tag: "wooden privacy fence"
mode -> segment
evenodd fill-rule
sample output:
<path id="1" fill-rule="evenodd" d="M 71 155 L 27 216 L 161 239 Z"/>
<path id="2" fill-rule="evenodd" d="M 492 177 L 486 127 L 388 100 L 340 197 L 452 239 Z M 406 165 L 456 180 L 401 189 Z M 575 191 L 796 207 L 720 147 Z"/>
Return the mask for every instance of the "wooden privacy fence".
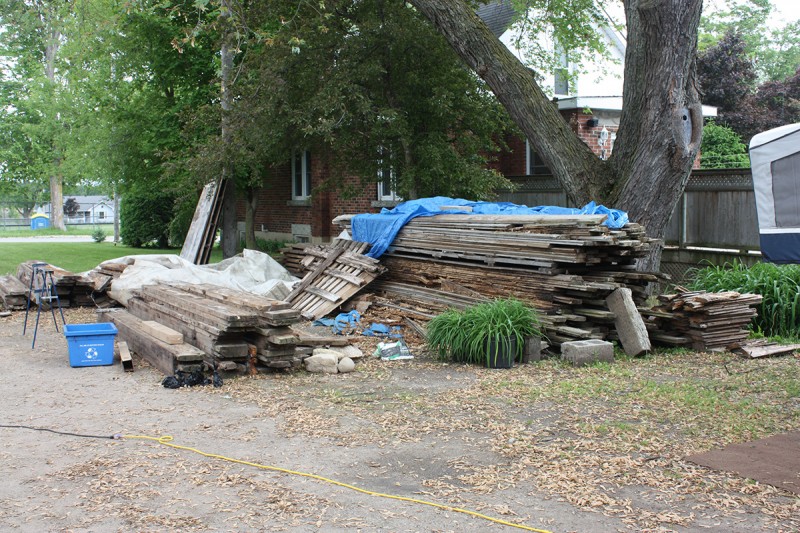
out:
<path id="1" fill-rule="evenodd" d="M 719 170 L 693 170 L 685 190 L 676 206 L 666 231 L 665 242 L 666 246 L 662 259 L 662 271 L 671 275 L 674 280 L 682 280 L 686 270 L 703 263 L 722 264 L 736 260 L 751 264 L 760 260 L 757 214 L 751 173 L 750 169 L 723 169 Z M 523 176 L 509 178 L 518 186 L 517 191 L 500 193 L 498 200 L 533 206 L 542 205 L 555 205 L 573 207 L 557 180 L 551 176 Z"/>

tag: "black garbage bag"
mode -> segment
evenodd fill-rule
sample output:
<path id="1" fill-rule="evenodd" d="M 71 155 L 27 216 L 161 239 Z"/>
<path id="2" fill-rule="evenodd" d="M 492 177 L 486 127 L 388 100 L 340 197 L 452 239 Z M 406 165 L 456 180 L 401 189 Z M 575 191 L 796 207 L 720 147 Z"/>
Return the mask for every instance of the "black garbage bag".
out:
<path id="1" fill-rule="evenodd" d="M 199 385 L 207 385 L 211 383 L 210 379 L 205 377 L 201 370 L 196 370 L 190 373 L 182 371 L 178 371 L 174 376 L 168 376 L 162 381 L 162 385 L 166 388 L 175 389 L 182 387 L 191 387 Z"/>
<path id="2" fill-rule="evenodd" d="M 171 389 L 177 389 L 182 386 L 180 381 L 174 376 L 168 376 L 163 379 L 162 384 L 163 387 Z"/>

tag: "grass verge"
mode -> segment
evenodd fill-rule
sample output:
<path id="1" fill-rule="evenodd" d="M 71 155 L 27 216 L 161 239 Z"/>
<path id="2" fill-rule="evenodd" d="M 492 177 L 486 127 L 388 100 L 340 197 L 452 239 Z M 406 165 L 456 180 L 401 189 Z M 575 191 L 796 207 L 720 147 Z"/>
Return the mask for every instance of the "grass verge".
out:
<path id="1" fill-rule="evenodd" d="M 154 249 L 134 248 L 107 242 L 61 243 L 36 242 L 32 243 L 0 243 L 0 275 L 15 274 L 19 264 L 28 260 L 38 260 L 46 262 L 73 272 L 83 272 L 92 269 L 105 260 L 131 255 L 156 254 L 178 254 L 180 249 Z M 211 255 L 211 262 L 218 262 L 221 258 L 221 251 L 216 247 Z"/>
<path id="2" fill-rule="evenodd" d="M 62 236 L 66 235 L 71 236 L 91 235 L 97 228 L 101 229 L 108 235 L 113 236 L 113 224 L 102 224 L 96 225 L 83 224 L 79 225 L 67 225 L 67 230 L 64 232 L 54 228 L 50 228 L 35 230 L 28 228 L 16 228 L 0 227 L 0 237 L 30 237 L 53 236 Z"/>

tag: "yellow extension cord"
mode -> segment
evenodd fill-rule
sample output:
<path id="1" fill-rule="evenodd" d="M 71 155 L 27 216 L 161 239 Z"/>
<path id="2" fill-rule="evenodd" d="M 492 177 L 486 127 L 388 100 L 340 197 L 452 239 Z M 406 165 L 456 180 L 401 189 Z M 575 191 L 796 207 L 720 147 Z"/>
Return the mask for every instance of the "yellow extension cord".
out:
<path id="1" fill-rule="evenodd" d="M 236 459 L 216 454 L 204 452 L 198 449 L 173 443 L 173 437 L 168 435 L 157 437 L 142 435 L 121 435 L 122 439 L 134 439 L 154 441 L 162 445 L 181 450 L 189 451 L 206 457 L 218 459 L 230 462 L 283 473 L 310 478 L 353 490 L 364 494 L 402 501 L 425 505 L 444 510 L 456 512 L 479 518 L 518 529 L 540 533 L 552 533 L 547 530 L 538 529 L 524 525 L 518 524 L 495 518 L 472 511 L 418 499 L 370 491 L 356 486 L 334 480 L 318 475 Z"/>

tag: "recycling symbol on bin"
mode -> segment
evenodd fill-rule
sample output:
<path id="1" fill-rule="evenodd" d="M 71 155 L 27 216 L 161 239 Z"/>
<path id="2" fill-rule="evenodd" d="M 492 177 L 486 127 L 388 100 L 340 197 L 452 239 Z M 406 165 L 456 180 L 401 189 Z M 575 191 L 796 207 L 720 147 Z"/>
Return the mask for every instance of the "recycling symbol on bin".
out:
<path id="1" fill-rule="evenodd" d="M 88 349 L 87 350 L 85 354 L 86 359 L 92 359 L 97 358 L 98 354 L 97 349 L 92 347 Z"/>

